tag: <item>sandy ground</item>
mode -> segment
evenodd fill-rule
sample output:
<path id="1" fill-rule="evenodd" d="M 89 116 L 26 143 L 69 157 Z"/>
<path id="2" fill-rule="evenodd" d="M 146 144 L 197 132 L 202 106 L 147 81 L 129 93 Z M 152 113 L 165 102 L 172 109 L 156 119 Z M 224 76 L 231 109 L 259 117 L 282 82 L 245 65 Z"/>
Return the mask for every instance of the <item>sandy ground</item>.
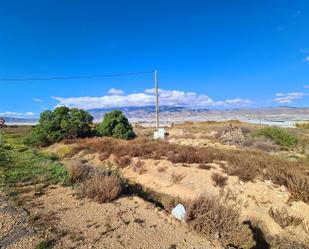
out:
<path id="1" fill-rule="evenodd" d="M 309 234 L 305 231 L 301 225 L 297 227 L 293 226 L 289 226 L 283 229 L 271 218 L 268 212 L 271 207 L 275 209 L 286 208 L 290 214 L 304 219 L 303 226 L 309 222 L 309 206 L 302 201 L 290 201 L 290 194 L 284 186 L 278 186 L 269 181 L 256 180 L 253 182 L 246 182 L 239 181 L 238 177 L 232 176 L 228 176 L 227 185 L 222 188 L 215 186 L 211 178 L 212 174 L 217 173 L 227 176 L 223 171 L 219 164 L 215 163 L 207 164 L 210 168 L 206 170 L 198 168 L 198 165 L 192 165 L 174 164 L 165 160 L 154 160 L 149 159 L 143 160 L 144 166 L 143 174 L 139 174 L 132 165 L 122 170 L 124 177 L 142 185 L 157 192 L 167 194 L 174 197 L 180 197 L 184 199 L 193 199 L 202 195 L 211 195 L 220 196 L 231 205 L 236 206 L 240 210 L 243 220 L 256 220 L 262 222 L 266 230 L 274 235 L 280 235 L 291 236 L 299 241 L 309 241 Z M 173 174 L 182 175 L 180 182 L 173 182 Z"/>
<path id="2" fill-rule="evenodd" d="M 0 248 L 10 248 L 14 249 L 33 248 L 35 247 L 39 240 L 38 236 L 30 225 L 27 220 L 28 214 L 23 210 L 15 207 L 6 199 L 4 195 L 0 191 Z"/>
<path id="3" fill-rule="evenodd" d="M 177 221 L 173 220 L 163 211 L 158 209 L 153 205 L 137 197 L 124 197 L 117 200 L 112 203 L 100 204 L 88 199 L 79 199 L 71 188 L 64 187 L 50 188 L 44 195 L 31 200 L 27 207 L 33 215 L 49 221 L 50 230 L 62 235 L 57 240 L 54 248 L 110 248 L 108 249 L 119 248 L 159 248 L 165 249 L 174 248 L 194 248 L 198 249 L 213 248 L 219 248 L 212 245 L 203 237 Z"/>
<path id="4" fill-rule="evenodd" d="M 186 199 L 192 199 L 202 195 L 212 195 L 219 196 L 227 203 L 236 207 L 240 212 L 243 220 L 250 220 L 258 222 L 265 232 L 271 235 L 278 235 L 292 240 L 309 244 L 309 205 L 300 201 L 294 201 L 290 199 L 290 194 L 284 186 L 279 186 L 274 184 L 270 181 L 265 181 L 256 179 L 252 182 L 242 182 L 235 176 L 227 176 L 224 172 L 222 165 L 226 162 L 215 162 L 208 165 L 210 169 L 201 169 L 198 165 L 174 164 L 166 160 L 157 160 L 133 158 L 131 165 L 123 169 L 121 173 L 126 179 L 139 184 L 150 190 L 173 197 L 180 197 Z M 207 147 L 214 147 L 222 149 L 234 149 L 234 146 L 228 146 L 217 143 L 215 137 L 222 127 L 206 127 L 195 126 L 190 124 L 189 126 L 174 128 L 168 130 L 169 134 L 168 141 L 177 144 Z M 303 218 L 303 222 L 299 225 L 282 228 L 276 222 L 268 213 L 271 208 L 275 210 L 285 208 L 289 214 L 298 217 Z M 89 154 L 81 152 L 73 158 L 78 159 L 86 159 L 92 166 L 99 166 L 103 163 L 99 158 L 99 154 Z M 222 188 L 215 186 L 212 177 L 215 172 L 228 177 L 227 185 Z M 143 162 L 143 168 L 142 173 L 133 166 L 139 160 Z M 180 175 L 180 180 L 176 182 L 173 179 L 173 175 Z M 54 152 L 56 152 L 60 145 L 57 145 Z M 256 127 L 251 126 L 246 128 L 254 129 Z"/>
<path id="5" fill-rule="evenodd" d="M 279 186 L 274 184 L 270 181 L 264 181 L 256 179 L 252 182 L 242 182 L 235 176 L 227 176 L 221 166 L 226 162 L 208 163 L 209 169 L 201 169 L 198 164 L 193 164 L 189 165 L 180 163 L 174 164 L 166 160 L 158 160 L 133 158 L 131 165 L 121 170 L 123 177 L 133 182 L 140 184 L 147 189 L 155 192 L 173 197 L 180 197 L 184 199 L 193 199 L 202 195 L 210 195 L 219 196 L 226 202 L 240 210 L 241 216 L 244 221 L 248 220 L 252 220 L 260 223 L 268 234 L 281 236 L 299 241 L 309 242 L 309 231 L 307 227 L 309 223 L 309 205 L 301 201 L 294 201 L 290 200 L 290 194 L 284 186 Z M 275 210 L 285 208 L 288 210 L 289 215 L 303 218 L 302 224 L 297 226 L 289 226 L 282 229 L 269 214 L 270 207 Z M 102 165 L 98 154 L 85 154 L 82 152 L 75 157 L 78 158 L 83 158 L 93 165 Z M 211 176 L 215 173 L 228 177 L 227 184 L 222 188 L 215 186 Z M 142 173 L 134 167 L 137 161 L 141 161 L 143 165 Z M 182 176 L 178 182 L 173 182 L 173 174 Z"/>

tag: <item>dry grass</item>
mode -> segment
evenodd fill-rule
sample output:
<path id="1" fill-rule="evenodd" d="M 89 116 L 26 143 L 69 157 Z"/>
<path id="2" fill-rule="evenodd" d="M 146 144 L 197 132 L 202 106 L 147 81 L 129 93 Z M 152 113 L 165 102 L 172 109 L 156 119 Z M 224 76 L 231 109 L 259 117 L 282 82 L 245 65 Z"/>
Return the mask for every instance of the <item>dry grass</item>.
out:
<path id="1" fill-rule="evenodd" d="M 289 238 L 282 237 L 278 235 L 274 235 L 272 236 L 267 236 L 267 241 L 272 247 L 270 248 L 283 249 L 307 249 L 309 248 L 308 246 L 303 244 L 300 242 L 295 241 Z"/>
<path id="2" fill-rule="evenodd" d="M 97 174 L 95 174 L 83 183 L 82 190 L 83 195 L 92 198 L 100 203 L 104 203 L 112 201 L 118 197 L 120 195 L 122 188 L 121 180 L 118 177 L 114 176 L 109 176 Z"/>
<path id="3" fill-rule="evenodd" d="M 179 204 L 185 204 L 185 201 L 183 200 L 179 197 L 174 197 L 166 196 L 162 201 L 161 199 L 162 205 L 163 203 L 164 208 L 167 212 L 171 213 L 173 208 L 174 208 Z"/>
<path id="4" fill-rule="evenodd" d="M 187 208 L 187 212 L 186 219 L 190 226 L 205 235 L 208 239 L 215 240 L 220 240 L 224 247 L 233 246 L 237 248 L 252 248 L 254 245 L 254 241 L 250 229 L 245 225 L 240 222 L 240 217 L 238 212 L 234 209 L 225 205 L 221 204 L 220 200 L 213 197 L 207 197 L 203 196 L 189 203 Z"/>
<path id="5" fill-rule="evenodd" d="M 99 160 L 103 162 L 108 159 L 109 159 L 110 155 L 109 153 L 102 152 L 101 154 L 100 152 L 99 159 Z"/>
<path id="6" fill-rule="evenodd" d="M 166 171 L 168 167 L 166 166 L 159 166 L 157 169 L 158 172 L 165 172 Z"/>
<path id="7" fill-rule="evenodd" d="M 284 228 L 288 226 L 297 226 L 301 224 L 302 224 L 303 218 L 291 215 L 290 216 L 286 208 L 283 208 L 275 210 L 272 208 L 270 208 L 269 211 L 269 215 L 279 224 L 281 228 Z"/>
<path id="8" fill-rule="evenodd" d="M 280 147 L 277 145 L 272 141 L 268 139 L 262 137 L 260 138 L 247 138 L 243 146 L 248 148 L 253 149 L 259 150 L 267 152 L 275 152 L 280 150 Z"/>
<path id="9" fill-rule="evenodd" d="M 180 173 L 176 173 L 174 171 L 171 175 L 171 179 L 174 184 L 179 183 L 185 178 L 185 174 Z"/>
<path id="10" fill-rule="evenodd" d="M 121 157 L 117 156 L 119 157 L 116 157 L 115 161 L 118 166 L 122 168 L 127 167 L 129 164 L 130 166 L 131 160 L 132 159 L 128 156 L 125 156 Z"/>
<path id="11" fill-rule="evenodd" d="M 209 170 L 212 168 L 210 165 L 204 164 L 199 164 L 199 166 L 198 166 L 200 169 Z"/>
<path id="12" fill-rule="evenodd" d="M 309 129 L 309 122 L 297 122 L 296 125 L 297 128 L 302 129 Z"/>
<path id="13" fill-rule="evenodd" d="M 73 160 L 67 167 L 69 174 L 69 179 L 68 179 L 70 183 L 80 183 L 87 179 L 93 172 L 93 168 L 92 167 L 82 163 L 81 161 Z"/>
<path id="14" fill-rule="evenodd" d="M 103 153 L 109 156 L 112 154 L 119 157 L 125 157 L 123 156 L 133 157 L 159 159 L 166 159 L 174 163 L 180 163 L 193 164 L 191 163 L 204 164 L 210 163 L 215 160 L 220 161 L 225 161 L 229 164 L 225 169 L 227 174 L 237 176 L 244 181 L 250 181 L 258 177 L 271 180 L 276 184 L 286 186 L 295 200 L 300 200 L 309 203 L 309 176 L 303 173 L 308 169 L 308 165 L 304 165 L 304 163 L 286 161 L 259 151 L 223 150 L 215 148 L 201 148 L 172 144 L 162 141 L 156 141 L 139 138 L 132 141 L 126 141 L 109 138 L 93 138 L 89 139 L 74 140 L 77 145 L 74 151 L 76 153 L 82 150 L 86 150 L 93 152 Z"/>
<path id="15" fill-rule="evenodd" d="M 217 173 L 213 173 L 212 176 L 212 180 L 214 181 L 214 185 L 222 188 L 223 187 L 227 184 L 227 180 L 228 178 L 227 176 L 223 176 Z"/>
<path id="16" fill-rule="evenodd" d="M 147 168 L 146 170 L 144 163 L 142 161 L 138 160 L 134 165 L 133 167 L 133 171 L 134 171 L 141 175 L 146 173 L 147 172 Z"/>
<path id="17" fill-rule="evenodd" d="M 303 230 L 308 234 L 309 234 L 309 220 L 306 220 L 308 221 L 303 220 L 302 225 Z"/>

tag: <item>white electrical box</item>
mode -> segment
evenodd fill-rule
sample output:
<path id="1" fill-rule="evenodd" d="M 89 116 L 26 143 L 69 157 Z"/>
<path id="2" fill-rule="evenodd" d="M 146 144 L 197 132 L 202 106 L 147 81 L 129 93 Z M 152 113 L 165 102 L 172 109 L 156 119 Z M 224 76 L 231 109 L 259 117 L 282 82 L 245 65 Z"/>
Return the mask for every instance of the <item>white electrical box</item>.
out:
<path id="1" fill-rule="evenodd" d="M 154 139 L 164 139 L 165 137 L 165 129 L 163 128 L 159 128 L 158 130 L 154 132 Z"/>

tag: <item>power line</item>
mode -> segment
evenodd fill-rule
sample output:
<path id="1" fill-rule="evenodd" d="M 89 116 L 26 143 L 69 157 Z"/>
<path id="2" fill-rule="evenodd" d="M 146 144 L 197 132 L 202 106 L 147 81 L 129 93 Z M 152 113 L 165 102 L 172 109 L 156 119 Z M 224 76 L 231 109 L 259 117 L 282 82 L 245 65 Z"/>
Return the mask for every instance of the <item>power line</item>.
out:
<path id="1" fill-rule="evenodd" d="M 151 74 L 155 71 L 145 71 L 141 72 L 134 72 L 122 73 L 112 74 L 98 75 L 78 76 L 72 76 L 52 77 L 47 77 L 27 78 L 0 78 L 0 81 L 42 81 L 61 80 L 65 80 L 84 79 L 103 78 L 115 77 L 119 77 L 135 75 L 150 74 L 151 72 Z"/>

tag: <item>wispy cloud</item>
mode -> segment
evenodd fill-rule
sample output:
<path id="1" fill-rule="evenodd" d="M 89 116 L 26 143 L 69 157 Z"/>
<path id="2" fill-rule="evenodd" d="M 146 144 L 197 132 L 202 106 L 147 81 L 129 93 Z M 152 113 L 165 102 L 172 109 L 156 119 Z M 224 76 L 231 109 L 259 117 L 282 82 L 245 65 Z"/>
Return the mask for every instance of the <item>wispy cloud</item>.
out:
<path id="1" fill-rule="evenodd" d="M 86 109 L 104 108 L 142 106 L 150 106 L 155 104 L 155 89 L 147 89 L 142 92 L 134 93 L 123 95 L 108 95 L 96 97 L 71 97 L 67 98 L 59 97 L 52 97 L 58 101 L 58 106 L 64 105 L 70 107 L 74 107 Z M 235 107 L 246 106 L 254 103 L 248 99 L 237 98 L 215 101 L 206 95 L 202 94 L 198 94 L 193 92 L 187 92 L 176 90 L 169 90 L 159 89 L 159 93 L 160 105 L 176 106 L 197 107 L 207 107 L 216 106 Z"/>
<path id="2" fill-rule="evenodd" d="M 305 59 L 306 62 L 309 62 L 309 54 Z"/>
<path id="3" fill-rule="evenodd" d="M 36 102 L 42 102 L 42 99 L 38 98 L 33 98 L 33 101 Z"/>
<path id="4" fill-rule="evenodd" d="M 287 103 L 291 103 L 295 101 L 296 100 L 303 98 L 306 94 L 307 93 L 299 92 L 291 92 L 289 93 L 278 93 L 276 94 L 276 98 L 273 100 L 274 102 L 282 104 Z"/>
<path id="5" fill-rule="evenodd" d="M 108 91 L 109 96 L 110 95 L 122 95 L 125 93 L 123 91 L 118 89 L 112 88 Z"/>
<path id="6" fill-rule="evenodd" d="M 25 113 L 19 112 L 14 112 L 6 111 L 8 112 L 4 112 L 0 113 L 0 116 L 5 117 L 22 118 L 30 118 L 37 117 L 37 114 L 32 112 L 23 112 Z"/>

